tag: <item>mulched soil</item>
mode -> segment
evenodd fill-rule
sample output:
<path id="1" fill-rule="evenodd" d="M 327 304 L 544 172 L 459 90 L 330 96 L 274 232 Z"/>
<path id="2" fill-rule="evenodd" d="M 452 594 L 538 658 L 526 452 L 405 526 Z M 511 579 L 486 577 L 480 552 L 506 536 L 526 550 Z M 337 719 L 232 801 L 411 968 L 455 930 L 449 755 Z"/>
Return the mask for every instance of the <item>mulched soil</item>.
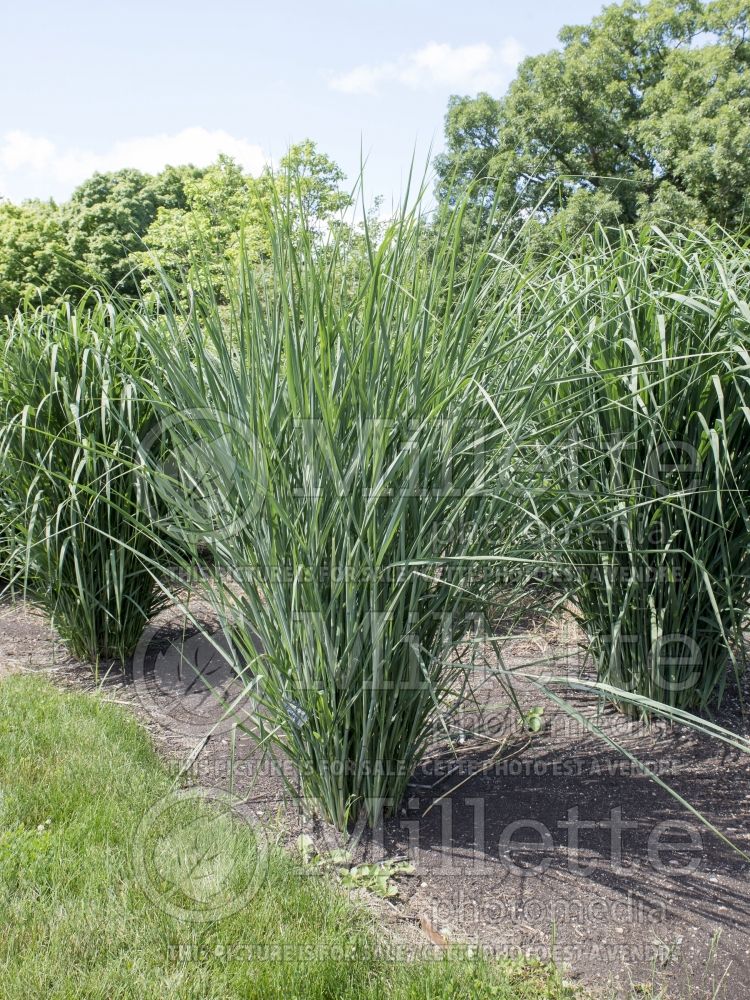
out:
<path id="1" fill-rule="evenodd" d="M 542 731 L 533 735 L 520 732 L 488 653 L 489 670 L 478 672 L 473 698 L 457 721 L 467 732 L 452 753 L 438 741 L 412 780 L 406 800 L 382 829 L 349 843 L 355 860 L 411 857 L 417 874 L 399 880 L 399 897 L 371 903 L 406 943 L 464 943 L 500 954 L 525 954 L 558 960 L 573 980 L 602 997 L 638 995 L 662 988 L 668 997 L 746 1000 L 750 992 L 750 864 L 626 757 L 542 695 L 530 681 L 516 681 L 515 689 L 524 710 L 544 706 Z M 234 789 L 275 838 L 293 848 L 300 831 L 311 835 L 322 852 L 343 843 L 332 829 L 301 812 L 278 772 L 281 768 L 294 787 L 293 770 L 258 753 L 248 738 L 230 736 L 242 705 L 226 720 L 213 693 L 220 691 L 229 703 L 241 689 L 219 653 L 224 639 L 214 624 L 216 648 L 167 611 L 149 630 L 128 674 L 102 666 L 97 680 L 89 667 L 68 657 L 55 634 L 36 611 L 7 601 L 0 604 L 0 672 L 27 670 L 46 672 L 59 685 L 101 691 L 107 699 L 128 705 L 151 732 L 158 749 L 202 785 Z M 565 698 L 607 736 L 637 756 L 750 857 L 750 757 L 682 727 L 632 722 L 581 692 L 567 692 Z M 552 651 L 559 667 L 574 654 L 575 638 L 568 626 L 538 628 L 532 624 L 506 648 L 506 664 L 515 670 Z M 750 735 L 737 695 L 727 697 L 716 721 L 742 736 Z M 193 612 L 210 625 L 209 609 L 198 607 Z"/>

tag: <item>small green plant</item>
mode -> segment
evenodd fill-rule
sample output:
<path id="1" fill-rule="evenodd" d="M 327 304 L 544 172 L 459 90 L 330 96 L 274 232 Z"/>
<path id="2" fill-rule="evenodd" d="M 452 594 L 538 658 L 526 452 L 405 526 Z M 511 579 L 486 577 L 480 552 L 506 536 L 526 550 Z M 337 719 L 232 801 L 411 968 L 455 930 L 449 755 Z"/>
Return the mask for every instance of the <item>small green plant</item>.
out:
<path id="1" fill-rule="evenodd" d="M 399 889 L 393 878 L 402 875 L 413 875 L 415 871 L 414 865 L 405 861 L 386 861 L 379 863 L 355 865 L 342 875 L 342 884 L 349 889 L 364 889 L 382 898 L 391 898 L 399 895 Z"/>
<path id="2" fill-rule="evenodd" d="M 390 898 L 398 896 L 399 890 L 394 878 L 400 876 L 409 876 L 415 874 L 415 868 L 412 862 L 387 860 L 378 863 L 350 865 L 351 859 L 350 853 L 344 849 L 335 849 L 321 853 L 317 852 L 313 838 L 305 834 L 297 838 L 296 844 L 305 865 L 318 868 L 337 868 L 344 887 L 348 889 L 364 889 L 383 898 Z"/>
<path id="3" fill-rule="evenodd" d="M 306 834 L 302 834 L 297 838 L 296 845 L 305 865 L 322 868 L 339 865 L 347 865 L 351 860 L 351 853 L 344 849 L 335 849 L 321 853 L 316 850 L 315 843 L 312 837 Z"/>
<path id="4" fill-rule="evenodd" d="M 30 828 L 23 823 L 17 823 L 7 828 L 0 828 L 0 880 L 9 883 L 16 882 L 22 872 L 25 878 L 33 877 L 34 870 L 45 866 L 51 846 L 51 819 L 48 819 L 34 827 Z"/>
<path id="5" fill-rule="evenodd" d="M 524 713 L 522 720 L 524 729 L 529 733 L 534 734 L 538 733 L 542 730 L 543 723 L 544 707 L 536 706 Z"/>

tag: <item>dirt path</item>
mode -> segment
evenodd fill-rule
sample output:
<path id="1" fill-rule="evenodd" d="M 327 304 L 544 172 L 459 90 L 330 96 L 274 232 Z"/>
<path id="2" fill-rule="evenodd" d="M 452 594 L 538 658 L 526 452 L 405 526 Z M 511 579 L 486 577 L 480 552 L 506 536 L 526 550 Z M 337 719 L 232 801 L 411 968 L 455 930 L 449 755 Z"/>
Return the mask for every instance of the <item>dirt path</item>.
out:
<path id="1" fill-rule="evenodd" d="M 495 679 L 477 683 L 477 704 L 462 724 L 493 738 L 464 742 L 458 758 L 435 754 L 418 770 L 399 813 L 355 848 L 355 858 L 412 857 L 417 875 L 401 881 L 399 898 L 375 904 L 381 917 L 400 928 L 405 937 L 464 942 L 500 954 L 519 952 L 555 960 L 569 967 L 571 977 L 603 996 L 629 996 L 633 983 L 665 988 L 669 997 L 745 1000 L 750 992 L 750 863 L 712 834 L 662 787 L 551 703 L 544 705 L 544 728 L 537 736 L 510 735 L 507 701 Z M 196 754 L 190 772 L 202 784 L 226 788 L 230 783 L 290 846 L 301 831 L 311 834 L 323 850 L 341 842 L 331 830 L 302 818 L 271 760 L 258 755 L 247 738 L 229 739 L 233 719 L 223 721 L 205 681 L 231 698 L 238 686 L 216 649 L 167 616 L 145 636 L 130 680 L 111 675 L 102 688 L 105 697 L 131 706 L 165 754 L 179 763 Z M 638 756 L 750 855 L 750 758 L 685 730 L 658 724 L 648 729 L 609 711 L 599 715 L 592 699 L 577 693 L 573 704 L 613 739 Z M 0 606 L 0 669 L 47 670 L 59 684 L 94 690 L 91 669 L 69 659 L 40 615 L 9 605 Z M 515 643 L 514 664 L 533 657 L 548 638 L 529 635 Z M 736 732 L 749 733 L 736 701 L 727 703 L 720 721 Z M 517 685 L 525 709 L 543 702 L 530 684 Z M 198 672 L 180 670 L 178 648 Z"/>

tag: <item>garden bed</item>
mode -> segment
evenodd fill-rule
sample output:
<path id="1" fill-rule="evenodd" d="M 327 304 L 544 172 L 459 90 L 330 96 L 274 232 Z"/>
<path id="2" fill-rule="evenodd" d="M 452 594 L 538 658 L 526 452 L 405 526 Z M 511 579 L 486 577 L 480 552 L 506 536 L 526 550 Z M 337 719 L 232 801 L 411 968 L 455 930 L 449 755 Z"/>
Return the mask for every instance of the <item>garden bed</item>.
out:
<path id="1" fill-rule="evenodd" d="M 750 976 L 750 865 L 632 762 L 542 696 L 528 680 L 516 686 L 524 710 L 543 707 L 541 732 L 524 734 L 511 727 L 506 698 L 493 676 L 476 684 L 476 704 L 460 723 L 481 738 L 466 735 L 455 756 L 442 755 L 438 745 L 413 778 L 406 801 L 383 829 L 353 845 L 351 862 L 410 857 L 417 869 L 413 876 L 394 879 L 399 895 L 383 900 L 367 895 L 379 916 L 407 942 L 422 940 L 440 948 L 459 942 L 497 954 L 525 954 L 562 963 L 576 980 L 603 993 L 628 995 L 635 983 L 676 998 L 713 996 L 744 1000 Z M 233 789 L 293 852 L 300 834 L 308 835 L 321 855 L 343 844 L 332 829 L 302 816 L 268 756 L 255 751 L 246 737 L 233 738 L 216 701 L 196 677 L 178 676 L 169 646 L 180 641 L 179 622 L 168 612 L 150 635 L 150 665 L 133 679 L 111 674 L 103 685 L 106 698 L 130 705 L 165 755 L 184 765 L 200 786 Z M 570 702 L 659 775 L 738 846 L 750 854 L 750 759 L 683 728 L 656 723 L 649 728 L 608 710 L 599 716 L 591 697 L 576 692 Z M 91 670 L 68 658 L 42 619 L 21 606 L 0 608 L 0 660 L 24 670 L 50 671 L 57 684 L 94 689 Z M 555 650 L 559 659 L 573 654 L 564 628 L 531 631 L 515 638 L 506 663 L 515 668 Z M 229 698 L 238 683 L 212 649 L 187 631 L 186 653 Z M 726 699 L 719 722 L 744 736 L 750 731 L 736 698 Z"/>
<path id="2" fill-rule="evenodd" d="M 55 1000 L 148 1000 L 208 998 L 212 1000 L 286 998 L 436 998 L 512 1000 L 572 1000 L 572 993 L 550 966 L 523 961 L 490 962 L 423 949 L 416 962 L 394 961 L 395 936 L 385 936 L 365 908 L 352 903 L 319 873 L 309 873 L 245 823 L 226 802 L 177 783 L 131 715 L 79 692 L 62 691 L 38 676 L 8 677 L 0 685 L 0 786 L 3 792 L 0 840 L 0 986 L 4 1000 L 43 996 Z"/>

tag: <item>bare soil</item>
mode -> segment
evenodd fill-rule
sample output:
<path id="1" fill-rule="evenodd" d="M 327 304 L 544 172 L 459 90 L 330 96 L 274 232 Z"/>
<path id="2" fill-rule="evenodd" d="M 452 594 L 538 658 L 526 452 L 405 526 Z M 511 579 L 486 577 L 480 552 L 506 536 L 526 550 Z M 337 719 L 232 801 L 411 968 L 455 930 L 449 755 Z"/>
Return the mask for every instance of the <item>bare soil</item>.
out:
<path id="1" fill-rule="evenodd" d="M 514 685 L 523 708 L 544 707 L 540 733 L 524 733 L 491 666 L 476 673 L 472 700 L 454 722 L 464 730 L 451 750 L 438 740 L 413 778 L 408 795 L 382 829 L 348 842 L 355 860 L 411 857 L 417 874 L 399 880 L 398 898 L 372 902 L 381 918 L 408 942 L 427 941 L 438 947 L 459 941 L 498 954 L 523 954 L 558 960 L 573 980 L 601 997 L 657 995 L 679 998 L 746 1000 L 750 993 L 750 863 L 626 756 L 633 753 L 737 847 L 750 856 L 750 757 L 682 727 L 635 722 L 599 705 L 585 692 L 564 692 L 580 719 L 567 714 L 526 679 Z M 322 852 L 343 842 L 329 827 L 302 813 L 291 792 L 296 780 L 290 766 L 259 753 L 247 736 L 232 737 L 233 724 L 242 716 L 241 702 L 225 717 L 217 693 L 228 706 L 241 689 L 220 653 L 224 638 L 214 624 L 214 645 L 167 611 L 148 632 L 128 672 L 102 667 L 96 679 L 90 666 L 72 660 L 42 616 L 22 604 L 0 603 L 0 678 L 9 671 L 42 671 L 62 686 L 100 692 L 104 698 L 128 705 L 149 729 L 159 750 L 201 784 L 228 788 L 245 798 L 275 838 L 293 848 L 300 831 L 311 835 Z M 517 670 L 552 650 L 560 666 L 575 653 L 576 639 L 569 626 L 537 628 L 532 624 L 506 648 L 506 664 Z M 726 697 L 716 721 L 746 738 L 750 731 L 736 692 Z M 583 716 L 599 727 L 605 739 L 592 735 Z M 198 609 L 204 622 L 212 622 L 207 609 Z"/>

